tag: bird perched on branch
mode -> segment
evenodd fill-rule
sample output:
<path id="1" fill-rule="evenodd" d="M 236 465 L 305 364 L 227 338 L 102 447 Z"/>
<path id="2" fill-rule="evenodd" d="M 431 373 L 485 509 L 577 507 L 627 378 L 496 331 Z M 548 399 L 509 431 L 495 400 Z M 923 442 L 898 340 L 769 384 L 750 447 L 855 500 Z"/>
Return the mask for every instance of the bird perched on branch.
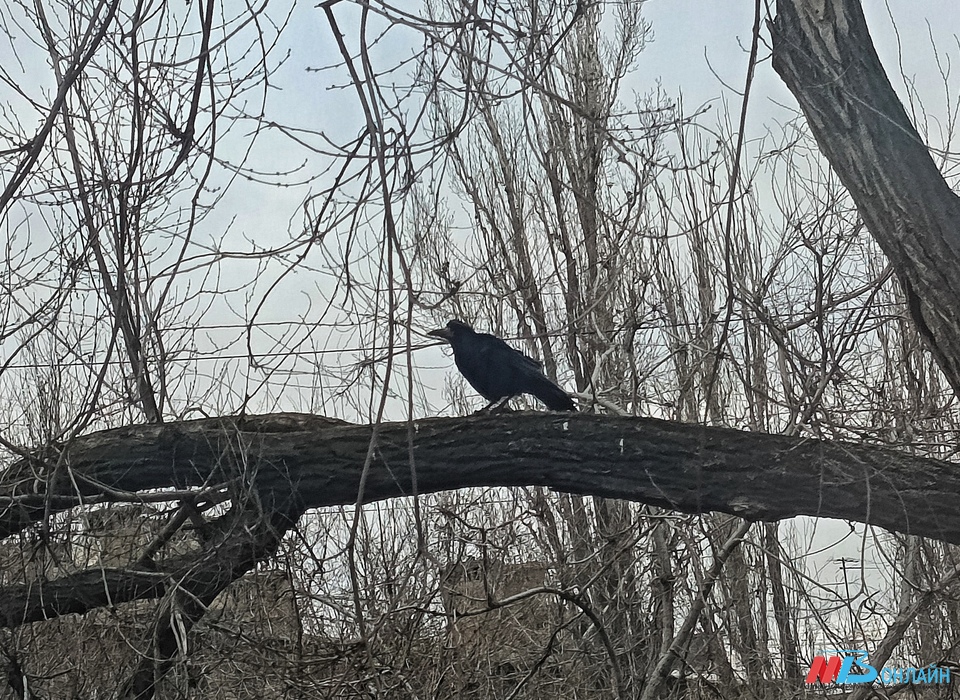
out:
<path id="1" fill-rule="evenodd" d="M 543 374 L 541 363 L 527 356 L 493 335 L 475 332 L 472 327 L 458 320 L 451 320 L 445 327 L 427 333 L 450 342 L 457 367 L 473 388 L 491 403 L 483 410 L 521 394 L 532 394 L 553 411 L 576 411 L 572 398 Z"/>

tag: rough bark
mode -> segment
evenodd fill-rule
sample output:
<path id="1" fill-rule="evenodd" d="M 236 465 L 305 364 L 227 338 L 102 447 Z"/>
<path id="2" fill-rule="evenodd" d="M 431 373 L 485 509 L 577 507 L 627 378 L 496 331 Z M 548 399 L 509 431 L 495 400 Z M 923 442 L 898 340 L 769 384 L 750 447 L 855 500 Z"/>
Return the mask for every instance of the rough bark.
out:
<path id="1" fill-rule="evenodd" d="M 408 440 L 412 441 L 420 493 L 467 487 L 540 485 L 567 492 L 621 498 L 688 512 L 720 511 L 753 520 L 774 521 L 801 514 L 857 520 L 891 530 L 960 544 L 960 515 L 955 506 L 960 487 L 960 471 L 952 464 L 858 444 L 811 440 L 639 418 L 538 413 L 432 419 L 374 427 L 344 424 L 309 415 L 285 414 L 126 427 L 84 436 L 62 449 L 59 468 L 72 478 L 54 480 L 55 492 L 47 495 L 39 465 L 19 462 L 0 474 L 0 527 L 5 537 L 42 518 L 43 510 L 35 501 L 48 495 L 62 497 L 51 502 L 51 511 L 66 507 L 74 483 L 89 497 L 110 489 L 132 492 L 175 487 L 181 489 L 235 477 L 239 469 L 265 513 L 285 513 L 287 523 L 308 508 L 355 503 L 370 440 L 376 433 L 376 446 L 362 496 L 365 502 L 411 494 Z M 162 581 L 180 580 L 187 571 L 220 584 L 224 561 L 218 555 L 201 566 L 188 560 L 167 562 L 165 571 L 96 570 L 45 583 L 42 592 L 25 585 L 0 588 L 0 625 L 11 627 L 29 621 L 138 598 L 156 597 L 166 592 Z M 269 554 L 270 546 L 242 544 L 254 559 Z M 226 575 L 229 580 L 247 570 L 243 567 Z M 21 508 L 21 496 L 31 503 Z"/>
<path id="2" fill-rule="evenodd" d="M 954 389 L 960 395 L 960 200 L 947 184 L 889 82 L 873 46 L 858 0 L 777 0 L 777 16 L 770 26 L 773 42 L 773 66 L 798 101 L 820 148 L 853 198 L 866 225 L 893 264 L 907 296 L 914 321 Z"/>

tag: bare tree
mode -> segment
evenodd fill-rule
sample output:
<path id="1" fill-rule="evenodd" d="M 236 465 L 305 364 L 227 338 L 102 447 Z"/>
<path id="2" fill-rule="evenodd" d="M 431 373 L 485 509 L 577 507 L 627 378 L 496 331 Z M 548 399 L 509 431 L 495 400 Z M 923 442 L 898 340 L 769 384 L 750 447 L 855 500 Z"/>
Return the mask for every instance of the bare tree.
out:
<path id="1" fill-rule="evenodd" d="M 899 655 L 930 664 L 954 655 L 957 642 L 955 549 L 956 342 L 951 339 L 951 211 L 956 201 L 886 82 L 856 2 L 830 1 L 822 14 L 785 0 L 769 25 L 776 65 L 805 113 L 762 139 L 750 139 L 753 75 L 763 66 L 764 8 L 757 2 L 739 96 L 717 109 L 684 109 L 682 96 L 631 92 L 628 78 L 651 35 L 640 3 L 563 5 L 428 2 L 421 12 L 368 1 L 282 8 L 96 2 L 10 7 L 0 16 L 22 63 L 3 63 L 4 254 L 0 380 L 6 457 L 0 477 L 0 643 L 8 688 L 15 696 L 394 697 L 612 697 L 801 696 L 804 665 L 816 645 L 874 644 L 874 664 Z M 454 374 L 443 390 L 416 332 L 454 315 L 516 342 L 579 398 L 581 415 L 528 414 L 428 419 L 439 411 L 466 413 L 473 403 Z M 810 538 L 790 518 L 800 514 L 870 523 L 881 584 L 842 560 L 843 587 L 825 585 L 809 560 Z M 304 43 L 285 43 L 290 28 L 321 27 L 303 74 L 338 97 L 304 116 L 281 100 L 283 48 L 294 63 Z M 286 208 L 287 236 L 222 214 L 248 200 Z M 26 76 L 38 65 L 48 69 L 36 90 Z"/>

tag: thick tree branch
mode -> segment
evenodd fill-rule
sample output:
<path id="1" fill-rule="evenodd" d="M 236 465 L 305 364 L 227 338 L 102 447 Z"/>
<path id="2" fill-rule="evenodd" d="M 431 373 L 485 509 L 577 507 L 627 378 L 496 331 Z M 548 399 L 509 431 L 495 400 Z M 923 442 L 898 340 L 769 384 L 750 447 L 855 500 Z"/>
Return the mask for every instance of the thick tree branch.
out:
<path id="1" fill-rule="evenodd" d="M 960 544 L 960 519 L 955 506 L 960 487 L 960 472 L 955 465 L 870 446 L 787 437 L 639 418 L 543 413 L 512 414 L 418 420 L 413 426 L 413 453 L 421 493 L 468 487 L 540 485 L 561 491 L 627 499 L 687 512 L 721 511 L 749 519 L 774 521 L 802 514 L 855 520 L 902 532 Z M 90 496 L 105 488 L 132 492 L 153 489 L 195 487 L 240 476 L 255 487 L 266 511 L 287 511 L 354 503 L 372 426 L 345 424 L 310 415 L 277 414 L 253 417 L 204 419 L 164 425 L 131 426 L 80 437 L 62 450 L 61 467 L 71 478 L 57 478 L 54 496 L 69 496 L 74 483 Z M 407 423 L 382 424 L 365 491 L 367 502 L 410 494 Z M 42 518 L 44 509 L 35 502 L 46 484 L 37 464 L 17 463 L 0 475 L 0 534 L 7 536 Z M 17 501 L 21 494 L 35 500 L 25 506 Z"/>
<path id="2" fill-rule="evenodd" d="M 821 150 L 853 198 L 868 229 L 889 257 L 905 290 L 915 322 L 954 389 L 960 395 L 960 200 L 947 184 L 903 108 L 884 71 L 872 43 L 858 0 L 777 0 L 777 18 L 771 23 L 774 67 L 798 101 Z"/>

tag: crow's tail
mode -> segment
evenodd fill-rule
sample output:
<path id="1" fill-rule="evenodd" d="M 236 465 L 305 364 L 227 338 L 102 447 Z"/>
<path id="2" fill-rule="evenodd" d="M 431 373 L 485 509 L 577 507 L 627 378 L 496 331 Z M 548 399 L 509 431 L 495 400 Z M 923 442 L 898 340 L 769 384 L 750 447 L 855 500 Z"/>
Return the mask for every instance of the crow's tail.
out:
<path id="1" fill-rule="evenodd" d="M 530 378 L 528 392 L 542 401 L 550 410 L 561 411 L 575 411 L 577 410 L 573 401 L 561 388 L 544 376 L 539 374 Z"/>

